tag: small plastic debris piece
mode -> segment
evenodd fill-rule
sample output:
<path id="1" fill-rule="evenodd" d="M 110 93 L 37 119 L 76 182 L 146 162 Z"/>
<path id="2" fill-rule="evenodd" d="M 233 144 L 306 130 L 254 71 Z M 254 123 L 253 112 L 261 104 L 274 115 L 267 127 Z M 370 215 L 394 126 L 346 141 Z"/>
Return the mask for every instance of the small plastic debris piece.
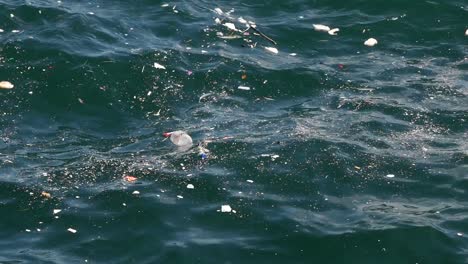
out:
<path id="1" fill-rule="evenodd" d="M 166 67 L 158 63 L 154 62 L 153 66 L 155 67 L 153 68 L 160 69 L 166 69 Z"/>
<path id="2" fill-rule="evenodd" d="M 178 146 L 186 146 L 194 144 L 192 139 L 186 132 L 182 131 L 174 131 L 172 132 L 167 132 L 163 133 L 163 136 L 170 139 L 172 143 Z"/>
<path id="3" fill-rule="evenodd" d="M 15 15 L 11 13 L 10 16 L 12 19 Z"/>
<path id="4" fill-rule="evenodd" d="M 393 174 L 389 174 L 385 176 L 388 178 L 393 178 L 396 176 Z"/>
<path id="5" fill-rule="evenodd" d="M 297 54 L 295 53 L 291 53 L 288 55 L 293 56 L 297 56 Z"/>
<path id="6" fill-rule="evenodd" d="M 132 192 L 133 195 L 139 195 L 140 193 L 140 192 L 135 190 L 135 191 Z"/>
<path id="7" fill-rule="evenodd" d="M 370 38 L 364 42 L 364 45 L 371 47 L 379 43 L 378 42 L 375 38 Z"/>
<path id="8" fill-rule="evenodd" d="M 183 199 L 183 196 L 179 195 L 177 195 L 177 198 L 182 199 Z"/>
<path id="9" fill-rule="evenodd" d="M 230 29 L 234 31 L 238 31 L 237 30 L 234 24 L 232 23 L 224 23 L 223 25 Z"/>
<path id="10" fill-rule="evenodd" d="M 465 32 L 465 36 L 468 36 L 468 28 Z"/>
<path id="11" fill-rule="evenodd" d="M 14 88 L 14 86 L 11 82 L 5 81 L 1 81 L 0 84 L 0 88 L 5 89 L 10 89 Z"/>
<path id="12" fill-rule="evenodd" d="M 194 189 L 194 185 L 192 184 L 188 184 L 187 187 L 187 189 Z"/>
<path id="13" fill-rule="evenodd" d="M 72 233 L 77 233 L 77 230 L 72 228 L 69 228 L 66 230 Z"/>
<path id="14" fill-rule="evenodd" d="M 463 236 L 463 233 L 458 232 L 457 235 L 459 236 Z"/>
<path id="15" fill-rule="evenodd" d="M 221 208 L 221 212 L 226 213 L 226 212 L 230 212 L 232 211 L 232 207 L 231 209 L 230 205 L 222 205 Z"/>
<path id="16" fill-rule="evenodd" d="M 161 7 L 168 7 L 170 5 L 166 3 L 164 4 L 162 4 Z"/>
<path id="17" fill-rule="evenodd" d="M 15 29 L 17 30 L 13 30 L 10 32 L 15 33 L 19 33 L 21 31 L 19 30 Z"/>
<path id="18" fill-rule="evenodd" d="M 214 10 L 218 15 L 222 15 L 225 13 L 219 8 L 215 8 Z"/>
<path id="19" fill-rule="evenodd" d="M 249 183 L 254 183 L 254 181 L 249 179 L 250 180 L 245 180 Z"/>
<path id="20" fill-rule="evenodd" d="M 244 18 L 240 17 L 239 16 L 238 21 L 243 24 L 248 24 L 248 23 Z"/>
<path id="21" fill-rule="evenodd" d="M 337 35 L 337 32 L 341 31 L 338 29 L 340 28 L 335 28 L 328 31 L 329 36 L 330 35 Z"/>
<path id="22" fill-rule="evenodd" d="M 315 31 L 329 32 L 331 30 L 329 26 L 324 25 L 320 24 L 313 24 L 313 27 Z"/>
<path id="23" fill-rule="evenodd" d="M 4 31 L 4 30 L 0 28 L 0 33 L 3 33 Z"/>
<path id="24" fill-rule="evenodd" d="M 54 215 L 59 213 L 63 210 L 59 209 L 54 209 L 53 212 Z"/>
<path id="25" fill-rule="evenodd" d="M 51 198 L 51 194 L 47 192 L 43 191 L 41 194 L 41 196 L 45 197 L 46 198 Z"/>
<path id="26" fill-rule="evenodd" d="M 251 88 L 246 86 L 238 86 L 238 89 L 243 90 L 247 90 L 245 91 L 251 90 Z"/>
<path id="27" fill-rule="evenodd" d="M 356 166 L 354 166 L 355 169 L 360 170 L 361 168 L 362 167 Z"/>
<path id="28" fill-rule="evenodd" d="M 219 18 L 215 18 L 215 23 L 217 24 L 221 24 L 221 20 Z"/>
<path id="29" fill-rule="evenodd" d="M 31 230 L 29 229 L 25 229 L 26 232 L 31 232 Z"/>
<path id="30" fill-rule="evenodd" d="M 78 100 L 80 104 L 84 104 L 84 100 L 80 98 L 78 98 Z"/>
<path id="31" fill-rule="evenodd" d="M 134 182 L 138 179 L 136 177 L 129 175 L 128 175 L 124 177 L 124 180 L 128 182 Z"/>
<path id="32" fill-rule="evenodd" d="M 273 47 L 265 47 L 266 50 L 273 53 L 278 54 L 278 49 L 277 49 Z"/>
<path id="33" fill-rule="evenodd" d="M 244 73 L 241 77 L 242 80 L 246 79 L 247 77 L 246 73 L 245 75 Z"/>

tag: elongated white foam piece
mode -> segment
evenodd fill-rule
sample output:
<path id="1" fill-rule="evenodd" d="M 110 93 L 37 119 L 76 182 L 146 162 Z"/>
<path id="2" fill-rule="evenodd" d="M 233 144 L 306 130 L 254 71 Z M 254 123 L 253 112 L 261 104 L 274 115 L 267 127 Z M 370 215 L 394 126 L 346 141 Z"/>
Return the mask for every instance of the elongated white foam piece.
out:
<path id="1" fill-rule="evenodd" d="M 154 66 L 153 64 L 154 68 L 159 69 L 166 69 L 165 66 L 162 65 L 158 63 L 154 62 Z"/>
<path id="2" fill-rule="evenodd" d="M 230 212 L 232 211 L 232 207 L 231 209 L 230 205 L 222 205 L 221 208 L 221 212 L 225 213 Z"/>
<path id="3" fill-rule="evenodd" d="M 277 49 L 273 47 L 265 47 L 266 50 L 273 53 L 278 54 L 278 49 Z"/>
<path id="4" fill-rule="evenodd" d="M 15 86 L 10 82 L 6 81 L 1 81 L 0 84 L 0 88 L 5 89 L 11 89 Z"/>
<path id="5" fill-rule="evenodd" d="M 320 24 L 313 24 L 314 30 L 317 31 L 327 32 L 331 30 L 329 26 L 324 25 Z"/>

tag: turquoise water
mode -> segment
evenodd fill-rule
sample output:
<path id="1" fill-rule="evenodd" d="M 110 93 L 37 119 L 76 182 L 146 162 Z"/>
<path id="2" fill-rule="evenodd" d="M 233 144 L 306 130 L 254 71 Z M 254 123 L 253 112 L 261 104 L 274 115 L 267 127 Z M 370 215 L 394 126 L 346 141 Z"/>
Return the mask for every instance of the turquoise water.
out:
<path id="1" fill-rule="evenodd" d="M 468 3 L 464 1 L 361 1 L 170 1 L 7 1 L 0 1 L 0 80 L 14 83 L 14 89 L 1 89 L 0 133 L 0 263 L 468 263 L 468 35 Z M 192 149 L 178 148 L 162 137 L 163 131 L 186 130 L 196 143 Z M 237 29 L 245 30 L 244 19 L 276 42 L 277 46 L 252 30 L 241 32 L 230 30 L 224 23 L 233 23 Z M 336 36 L 314 30 L 313 23 L 341 29 Z M 206 160 L 199 155 L 198 142 L 208 150 Z M 372 37 L 378 44 L 369 48 L 363 42 Z M 222 205 L 229 205 L 232 212 L 221 212 Z M 278 54 L 265 49 L 275 47 Z M 166 69 L 154 68 L 155 62 Z M 130 182 L 126 176 L 138 178 Z"/>

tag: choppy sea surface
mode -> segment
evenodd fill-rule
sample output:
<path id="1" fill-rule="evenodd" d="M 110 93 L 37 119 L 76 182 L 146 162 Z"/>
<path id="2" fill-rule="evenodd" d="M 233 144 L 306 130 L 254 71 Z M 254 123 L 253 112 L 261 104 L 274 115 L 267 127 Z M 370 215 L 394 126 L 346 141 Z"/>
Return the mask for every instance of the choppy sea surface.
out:
<path id="1" fill-rule="evenodd" d="M 200 0 L 159 1 L 1 0 L 0 13 L 0 81 L 12 82 L 14 89 L 0 89 L 0 263 L 468 263 L 468 35 L 468 1 L 457 0 L 406 1 L 365 0 L 219 1 Z M 162 137 L 163 131 L 186 130 L 194 140 L 193 148 L 178 148 Z M 313 23 L 340 29 L 336 35 L 314 30 Z M 370 47 L 363 44 L 368 38 L 376 38 L 377 45 Z"/>

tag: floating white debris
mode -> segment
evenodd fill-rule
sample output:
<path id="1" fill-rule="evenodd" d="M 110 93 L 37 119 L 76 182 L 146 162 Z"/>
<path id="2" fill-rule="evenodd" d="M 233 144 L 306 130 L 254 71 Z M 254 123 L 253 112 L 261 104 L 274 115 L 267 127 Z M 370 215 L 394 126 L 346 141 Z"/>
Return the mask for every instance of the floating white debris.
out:
<path id="1" fill-rule="evenodd" d="M 465 32 L 465 36 L 468 36 L 468 28 Z"/>
<path id="2" fill-rule="evenodd" d="M 248 22 L 244 19 L 241 17 L 240 18 L 239 16 L 238 21 L 243 24 L 248 24 Z"/>
<path id="3" fill-rule="evenodd" d="M 251 88 L 246 86 L 238 86 L 238 89 L 243 90 L 247 90 L 245 91 L 251 90 Z"/>
<path id="4" fill-rule="evenodd" d="M 19 30 L 13 30 L 10 32 L 15 33 L 19 33 L 21 31 Z"/>
<path id="5" fill-rule="evenodd" d="M 329 32 L 331 30 L 329 26 L 324 25 L 320 24 L 313 24 L 313 27 L 315 31 Z"/>
<path id="6" fill-rule="evenodd" d="M 15 86 L 13 84 L 7 81 L 1 81 L 0 84 L 0 88 L 5 89 L 11 89 Z"/>
<path id="7" fill-rule="evenodd" d="M 165 66 L 162 65 L 158 63 L 154 62 L 153 66 L 155 67 L 153 68 L 160 69 L 166 69 Z"/>
<path id="8" fill-rule="evenodd" d="M 69 228 L 66 230 L 72 233 L 77 233 L 77 230 L 72 228 Z"/>
<path id="9" fill-rule="evenodd" d="M 0 33 L 3 33 L 5 31 L 2 29 L 0 29 Z"/>
<path id="10" fill-rule="evenodd" d="M 388 178 L 393 178 L 396 176 L 393 174 L 389 174 L 385 176 Z"/>
<path id="11" fill-rule="evenodd" d="M 215 18 L 215 23 L 217 24 L 221 24 L 221 20 L 219 18 Z"/>
<path id="12" fill-rule="evenodd" d="M 31 230 L 29 229 L 25 229 L 26 232 L 31 232 Z"/>
<path id="13" fill-rule="evenodd" d="M 463 236 L 463 233 L 458 232 L 457 235 L 459 236 Z"/>
<path id="14" fill-rule="evenodd" d="M 10 16 L 12 19 L 15 15 L 11 13 Z"/>
<path id="15" fill-rule="evenodd" d="M 96 14 L 93 12 L 88 12 L 87 14 L 92 15 Z"/>
<path id="16" fill-rule="evenodd" d="M 219 8 L 215 8 L 214 10 L 218 15 L 222 15 L 225 13 Z"/>
<path id="17" fill-rule="evenodd" d="M 291 53 L 288 55 L 293 56 L 297 56 L 297 54 L 295 53 Z"/>
<path id="18" fill-rule="evenodd" d="M 249 183 L 254 183 L 254 181 L 249 179 L 250 180 L 245 180 Z"/>
<path id="19" fill-rule="evenodd" d="M 278 54 L 278 49 L 277 49 L 273 47 L 265 47 L 266 50 L 273 53 Z"/>
<path id="20" fill-rule="evenodd" d="M 337 35 L 337 32 L 341 31 L 338 29 L 340 28 L 335 28 L 330 30 L 329 29 L 328 34 L 333 35 Z"/>
<path id="21" fill-rule="evenodd" d="M 183 199 L 183 196 L 179 195 L 177 195 L 177 198 L 182 199 Z"/>
<path id="22" fill-rule="evenodd" d="M 202 55 L 203 54 L 208 53 L 206 50 L 201 50 Z"/>
<path id="23" fill-rule="evenodd" d="M 170 5 L 166 3 L 164 4 L 162 4 L 161 7 L 168 7 Z"/>
<path id="24" fill-rule="evenodd" d="M 141 193 L 139 191 L 135 191 L 131 194 L 138 195 Z"/>
<path id="25" fill-rule="evenodd" d="M 194 185 L 193 184 L 189 184 L 185 187 L 188 189 L 194 189 Z"/>
<path id="26" fill-rule="evenodd" d="M 237 30 L 234 24 L 232 23 L 224 23 L 223 25 L 230 29 L 234 31 L 238 31 Z"/>
<path id="27" fill-rule="evenodd" d="M 371 47 L 379 43 L 378 42 L 375 38 L 370 38 L 364 42 L 364 45 Z"/>
<path id="28" fill-rule="evenodd" d="M 230 205 L 222 205 L 221 208 L 221 212 L 225 212 L 223 213 L 227 212 L 231 212 L 232 211 L 232 207 L 231 209 Z"/>
<path id="29" fill-rule="evenodd" d="M 59 209 L 54 209 L 53 212 L 54 215 L 59 213 L 63 210 Z"/>
<path id="30" fill-rule="evenodd" d="M 278 155 L 274 154 L 276 155 L 271 155 L 271 159 L 274 160 L 280 157 L 278 156 L 280 155 Z"/>

